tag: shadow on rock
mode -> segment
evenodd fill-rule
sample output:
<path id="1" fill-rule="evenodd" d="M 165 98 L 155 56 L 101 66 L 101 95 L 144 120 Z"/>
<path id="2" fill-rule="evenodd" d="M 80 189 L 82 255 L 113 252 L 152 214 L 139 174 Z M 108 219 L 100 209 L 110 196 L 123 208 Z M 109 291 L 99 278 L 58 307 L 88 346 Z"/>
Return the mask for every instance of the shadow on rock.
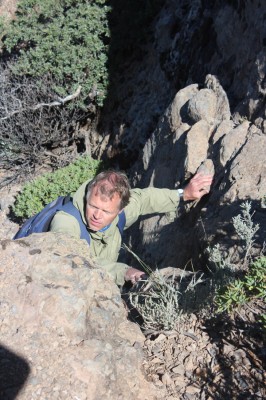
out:
<path id="1" fill-rule="evenodd" d="M 14 400 L 17 396 L 23 387 L 29 375 L 30 371 L 30 367 L 27 361 L 23 358 L 2 345 L 0 345 L 0 399 L 7 400 Z"/>
<path id="2" fill-rule="evenodd" d="M 213 358 L 211 368 L 206 368 L 204 377 L 205 383 L 205 394 L 215 400 L 219 400 L 233 398 L 237 400 L 265 398 L 265 357 L 266 353 L 265 342 L 265 331 L 261 324 L 254 320 L 254 315 L 247 305 L 240 309 L 238 314 L 231 318 L 226 314 L 221 318 L 217 317 L 209 319 L 205 322 L 206 331 L 216 349 L 216 354 L 212 354 Z M 258 310 L 261 304 L 255 304 L 251 306 Z"/>

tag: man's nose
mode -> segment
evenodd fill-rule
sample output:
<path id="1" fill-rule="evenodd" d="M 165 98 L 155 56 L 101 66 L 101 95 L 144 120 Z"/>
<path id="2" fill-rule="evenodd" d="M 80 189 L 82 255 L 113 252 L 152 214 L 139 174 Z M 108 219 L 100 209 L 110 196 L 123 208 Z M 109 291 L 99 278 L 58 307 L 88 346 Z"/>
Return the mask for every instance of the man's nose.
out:
<path id="1" fill-rule="evenodd" d="M 101 210 L 97 209 L 95 210 L 94 211 L 94 218 L 99 219 L 101 216 L 101 212 L 102 214 Z"/>

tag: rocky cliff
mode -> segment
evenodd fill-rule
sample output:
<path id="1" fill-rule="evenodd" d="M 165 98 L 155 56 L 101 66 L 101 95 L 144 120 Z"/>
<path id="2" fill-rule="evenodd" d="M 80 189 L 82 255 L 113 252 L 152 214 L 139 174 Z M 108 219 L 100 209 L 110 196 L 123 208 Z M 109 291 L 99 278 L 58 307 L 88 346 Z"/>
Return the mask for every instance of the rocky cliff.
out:
<path id="1" fill-rule="evenodd" d="M 215 176 L 210 195 L 204 197 L 200 203 L 187 204 L 178 210 L 178 215 L 155 216 L 141 221 L 130 234 L 130 241 L 136 252 L 152 265 L 162 266 L 183 267 L 191 260 L 194 266 L 203 267 L 201 258 L 206 247 L 219 243 L 226 248 L 229 253 L 241 253 L 243 243 L 237 238 L 233 229 L 232 218 L 240 213 L 241 207 L 245 200 L 251 203 L 254 222 L 261 226 L 255 239 L 261 249 L 265 240 L 266 218 L 262 200 L 266 192 L 266 179 L 265 154 L 266 136 L 256 125 L 245 119 L 239 123 L 235 123 L 232 119 L 226 94 L 217 79 L 211 75 L 207 75 L 203 89 L 194 83 L 179 91 L 161 118 L 155 130 L 144 146 L 140 159 L 132 169 L 134 184 L 142 187 L 149 186 L 173 188 L 185 185 L 187 180 L 194 174 L 206 159 L 210 159 L 214 164 Z"/>
<path id="2" fill-rule="evenodd" d="M 242 2 L 222 1 L 179 1 L 167 0 L 163 5 L 149 27 L 147 37 L 133 46 L 111 76 L 112 85 L 98 129 L 91 137 L 95 154 L 107 157 L 129 171 L 134 186 L 144 187 L 148 185 L 172 188 L 184 185 L 206 158 L 213 160 L 215 171 L 215 179 L 211 194 L 189 213 L 185 212 L 178 221 L 174 222 L 175 216 L 156 217 L 142 222 L 129 237 L 134 249 L 149 263 L 159 266 L 184 266 L 191 258 L 197 265 L 200 252 L 210 243 L 224 242 L 227 249 L 241 246 L 232 230 L 232 217 L 240 213 L 240 205 L 245 200 L 251 200 L 255 222 L 259 222 L 261 226 L 257 239 L 261 247 L 265 236 L 265 211 L 261 206 L 261 200 L 266 193 L 265 180 L 265 77 L 266 3 L 260 0 Z M 125 41 L 129 38 L 125 30 Z"/>
<path id="3" fill-rule="evenodd" d="M 143 26 L 135 26 L 136 33 L 130 30 L 132 16 L 121 13 L 118 0 L 113 2 L 113 18 L 118 24 L 112 28 L 111 36 L 120 36 L 120 52 L 116 49 L 110 56 L 110 64 L 113 68 L 110 73 L 111 84 L 104 110 L 98 129 L 98 134 L 91 134 L 91 141 L 97 155 L 107 154 L 111 158 L 118 161 L 121 167 L 126 168 L 138 159 L 139 152 L 156 127 L 160 118 L 179 90 L 193 83 L 203 87 L 206 75 L 211 74 L 217 77 L 228 96 L 233 119 L 238 123 L 244 116 L 264 131 L 265 109 L 265 60 L 266 30 L 265 21 L 266 5 L 263 0 L 231 1 L 216 0 L 211 2 L 203 0 L 165 0 L 156 16 L 146 28 L 147 35 L 138 40 L 138 31 L 142 30 Z M 136 39 L 132 45 L 134 34 Z M 126 47 L 131 42 L 130 49 Z"/>
<path id="4" fill-rule="evenodd" d="M 118 289 L 111 279 L 95 266 L 89 256 L 87 244 L 80 240 L 48 234 L 44 234 L 13 242 L 7 239 L 0 241 L 1 254 L 0 281 L 1 300 L 0 304 L 1 316 L 0 320 L 1 330 L 0 355 L 0 398 L 4 400 L 21 399 L 106 399 L 155 399 L 153 384 L 147 382 L 141 371 L 141 365 L 143 357 L 141 347 L 145 339 L 137 325 L 127 321 L 127 314 Z"/>
<path id="5" fill-rule="evenodd" d="M 194 266 L 201 269 L 205 267 L 204 250 L 209 245 L 221 243 L 224 250 L 233 256 L 242 251 L 242 245 L 232 229 L 232 217 L 239 214 L 241 203 L 247 199 L 251 203 L 254 221 L 261 225 L 256 237 L 257 252 L 261 250 L 266 236 L 266 215 L 262 200 L 266 193 L 265 147 L 266 143 L 265 118 L 265 23 L 266 3 L 262 0 L 232 1 L 166 0 L 147 29 L 147 36 L 126 51 L 119 64 L 113 65 L 110 90 L 97 130 L 89 132 L 92 154 L 109 158 L 127 170 L 134 186 L 150 186 L 174 188 L 185 185 L 188 179 L 209 159 L 215 171 L 215 178 L 210 194 L 199 203 L 185 205 L 176 214 L 142 220 L 131 231 L 127 239 L 137 254 L 153 267 L 184 267 L 191 259 Z M 225 323 L 209 328 L 209 337 L 202 333 L 202 322 L 195 323 L 192 318 L 171 337 L 161 335 L 147 346 L 151 361 L 146 369 L 152 377 L 155 373 L 160 390 L 154 391 L 154 386 L 143 376 L 141 363 L 143 359 L 141 348 L 144 338 L 137 326 L 129 323 L 118 289 L 94 264 L 87 254 L 87 247 L 79 241 L 49 234 L 36 236 L 17 242 L 9 241 L 16 229 L 5 217 L 11 200 L 3 193 L 1 200 L 1 292 L 0 399 L 42 399 L 144 399 L 167 398 L 206 399 L 213 392 L 213 398 L 237 398 L 243 391 L 249 396 L 258 396 L 258 386 L 263 387 L 262 362 L 250 351 L 236 357 L 236 349 L 248 347 L 241 342 L 245 328 L 242 320 L 232 346 L 228 348 L 228 341 L 237 329 L 225 330 Z M 248 392 L 242 377 L 255 376 L 252 391 Z M 255 349 L 253 341 L 249 348 L 262 358 L 263 349 L 260 341 Z M 119 1 L 112 1 L 115 19 L 121 20 L 118 7 Z M 166 397 L 162 385 L 171 389 L 175 395 Z M 185 386 L 190 378 L 190 391 L 183 395 Z M 197 379 L 201 379 L 201 389 L 193 387 Z M 249 373 L 250 362 L 257 375 Z M 254 338 L 258 332 L 254 324 Z M 234 365 L 233 356 L 238 360 Z"/>

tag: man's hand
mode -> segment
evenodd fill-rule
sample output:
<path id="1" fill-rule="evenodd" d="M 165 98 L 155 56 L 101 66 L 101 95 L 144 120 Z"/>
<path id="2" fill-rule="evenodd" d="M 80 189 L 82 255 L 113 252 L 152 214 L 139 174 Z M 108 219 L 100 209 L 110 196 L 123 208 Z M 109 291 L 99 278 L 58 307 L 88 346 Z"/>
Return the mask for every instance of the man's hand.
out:
<path id="1" fill-rule="evenodd" d="M 132 285 L 133 284 L 140 280 L 145 274 L 144 272 L 134 268 L 130 267 L 131 268 L 128 268 L 125 274 L 125 281 L 131 281 Z"/>
<path id="2" fill-rule="evenodd" d="M 184 191 L 183 195 L 184 201 L 195 200 L 199 200 L 203 196 L 208 193 L 209 193 L 213 178 L 213 175 L 203 175 L 199 173 L 197 173 L 190 181 L 184 189 Z"/>

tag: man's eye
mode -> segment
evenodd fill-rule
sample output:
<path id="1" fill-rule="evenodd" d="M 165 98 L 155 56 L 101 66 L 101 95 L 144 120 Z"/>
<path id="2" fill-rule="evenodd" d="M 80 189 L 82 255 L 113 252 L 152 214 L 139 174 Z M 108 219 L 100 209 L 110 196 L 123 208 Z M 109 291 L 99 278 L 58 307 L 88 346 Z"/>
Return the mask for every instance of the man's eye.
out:
<path id="1" fill-rule="evenodd" d="M 110 213 L 109 211 L 103 210 L 102 211 L 103 213 L 107 215 L 111 214 Z"/>
<path id="2" fill-rule="evenodd" d="M 113 213 L 105 210 L 101 210 L 101 212 L 107 215 L 111 215 Z M 89 207 L 94 210 L 98 210 L 98 208 L 97 207 L 90 204 L 89 203 Z"/>

